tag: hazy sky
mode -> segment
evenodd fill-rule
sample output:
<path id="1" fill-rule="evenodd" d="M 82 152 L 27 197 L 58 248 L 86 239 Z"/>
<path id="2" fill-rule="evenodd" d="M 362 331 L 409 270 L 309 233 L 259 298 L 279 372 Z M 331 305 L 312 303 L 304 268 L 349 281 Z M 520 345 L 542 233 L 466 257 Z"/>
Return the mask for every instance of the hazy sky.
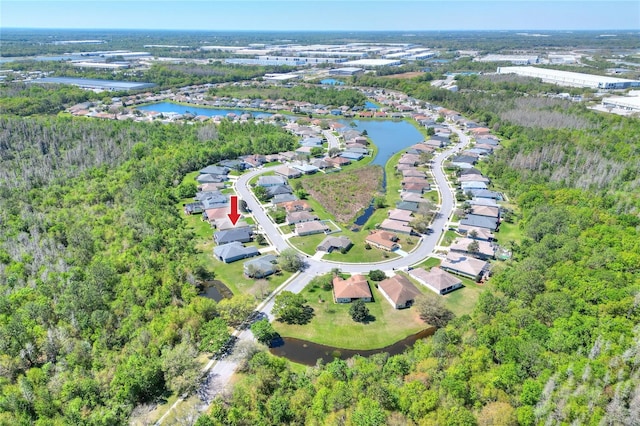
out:
<path id="1" fill-rule="evenodd" d="M 203 0 L 199 1 L 137 0 L 93 0 L 61 1 L 0 0 L 0 27 L 53 28 L 171 29 L 218 30 L 383 30 L 417 31 L 442 30 L 617 30 L 621 29 L 640 30 L 640 1 L 588 1 L 561 0 L 551 1 L 513 0 L 507 1 L 449 0 L 384 1 L 378 0 L 271 1 L 231 1 Z"/>

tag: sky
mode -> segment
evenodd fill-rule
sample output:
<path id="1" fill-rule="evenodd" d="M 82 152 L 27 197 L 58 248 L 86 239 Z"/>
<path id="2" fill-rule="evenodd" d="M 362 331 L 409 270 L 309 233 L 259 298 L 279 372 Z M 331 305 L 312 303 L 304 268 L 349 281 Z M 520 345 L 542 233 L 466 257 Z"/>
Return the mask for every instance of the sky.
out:
<path id="1" fill-rule="evenodd" d="M 290 31 L 304 30 L 321 31 L 372 31 L 493 30 L 640 30 L 640 1 L 563 0 L 549 1 L 521 0 L 497 1 L 467 0 L 425 0 L 403 1 L 375 0 L 278 0 L 246 1 L 211 0 L 187 1 L 165 0 L 54 0 L 42 1 L 20 0 L 0 0 L 0 28 L 75 28 L 116 29 L 220 30 Z"/>

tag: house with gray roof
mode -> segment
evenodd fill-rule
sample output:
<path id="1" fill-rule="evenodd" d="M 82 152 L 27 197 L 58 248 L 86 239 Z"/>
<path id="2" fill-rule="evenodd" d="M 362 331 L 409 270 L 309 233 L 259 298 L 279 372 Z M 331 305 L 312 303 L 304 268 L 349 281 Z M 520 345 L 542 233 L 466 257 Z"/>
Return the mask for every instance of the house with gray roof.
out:
<path id="1" fill-rule="evenodd" d="M 279 195 L 288 194 L 293 194 L 293 192 L 292 188 L 287 185 L 275 185 L 267 187 L 267 194 L 269 198 Z"/>
<path id="2" fill-rule="evenodd" d="M 214 241 L 219 245 L 227 244 L 233 242 L 240 242 L 242 243 L 251 241 L 252 237 L 252 231 L 250 227 L 245 227 L 241 228 L 233 228 L 216 232 L 213 236 Z"/>
<path id="3" fill-rule="evenodd" d="M 286 218 L 286 223 L 290 225 L 300 223 L 318 220 L 318 217 L 308 211 L 295 211 L 287 213 Z"/>
<path id="4" fill-rule="evenodd" d="M 292 167 L 300 172 L 305 175 L 312 174 L 316 173 L 319 169 L 317 167 L 310 164 L 293 164 Z"/>
<path id="5" fill-rule="evenodd" d="M 488 271 L 489 265 L 487 262 L 459 253 L 450 252 L 440 266 L 441 269 L 461 276 L 470 278 L 476 281 L 479 281 L 484 273 Z"/>
<path id="6" fill-rule="evenodd" d="M 231 263 L 239 260 L 256 256 L 260 254 L 257 248 L 253 246 L 245 247 L 241 242 L 233 242 L 230 243 L 214 247 L 213 252 L 216 258 L 226 263 Z"/>
<path id="7" fill-rule="evenodd" d="M 230 169 L 230 168 L 222 166 L 210 165 L 198 171 L 201 174 L 205 174 L 218 175 L 225 176 L 229 173 Z"/>
<path id="8" fill-rule="evenodd" d="M 203 174 L 201 174 L 196 177 L 196 181 L 201 184 L 214 183 L 220 183 L 225 181 L 228 179 L 226 175 Z"/>
<path id="9" fill-rule="evenodd" d="M 494 245 L 487 241 L 481 240 L 475 240 L 471 238 L 456 238 L 451 245 L 449 249 L 453 252 L 460 253 L 484 260 L 493 259 L 495 256 L 495 249 Z M 472 251 L 468 248 L 474 241 L 477 246 L 477 250 Z"/>
<path id="10" fill-rule="evenodd" d="M 365 157 L 364 156 L 364 155 L 360 153 L 351 152 L 347 151 L 343 151 L 339 156 L 346 159 L 354 161 L 358 161 Z"/>
<path id="11" fill-rule="evenodd" d="M 485 198 L 498 200 L 502 200 L 502 197 L 500 193 L 484 189 L 470 189 L 464 192 L 467 193 L 471 194 L 472 197 L 481 198 Z"/>
<path id="12" fill-rule="evenodd" d="M 470 214 L 460 221 L 461 225 L 477 227 L 484 228 L 494 231 L 498 228 L 499 220 L 495 218 Z"/>
<path id="13" fill-rule="evenodd" d="M 276 205 L 287 202 L 294 201 L 298 200 L 297 196 L 296 196 L 292 194 L 279 194 L 281 195 L 276 195 L 270 200 L 273 205 Z"/>
<path id="14" fill-rule="evenodd" d="M 286 185 L 287 181 L 284 177 L 275 175 L 263 175 L 258 178 L 257 186 L 267 187 L 266 188 L 274 186 L 279 186 Z"/>
<path id="15" fill-rule="evenodd" d="M 278 269 L 276 264 L 277 262 L 277 256 L 270 254 L 264 255 L 254 259 L 244 262 L 243 267 L 244 274 L 248 277 L 257 279 L 264 278 L 275 273 Z"/>
<path id="16" fill-rule="evenodd" d="M 419 203 L 415 202 L 405 201 L 400 201 L 396 203 L 396 208 L 400 210 L 407 210 L 413 212 L 417 212 L 419 209 Z"/>
<path id="17" fill-rule="evenodd" d="M 321 251 L 325 252 L 330 253 L 334 250 L 342 251 L 346 251 L 350 249 L 353 245 L 352 241 L 348 238 L 344 236 L 328 236 L 316 247 L 316 251 Z"/>

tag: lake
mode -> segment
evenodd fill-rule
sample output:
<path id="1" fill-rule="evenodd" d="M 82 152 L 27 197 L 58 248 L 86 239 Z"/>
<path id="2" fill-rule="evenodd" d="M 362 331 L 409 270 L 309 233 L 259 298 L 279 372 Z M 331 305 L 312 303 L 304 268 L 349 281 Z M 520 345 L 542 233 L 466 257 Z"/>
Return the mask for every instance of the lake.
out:
<path id="1" fill-rule="evenodd" d="M 424 140 L 424 137 L 416 127 L 404 120 L 346 120 L 341 122 L 347 126 L 352 122 L 356 124 L 355 129 L 361 131 L 366 130 L 369 137 L 378 148 L 378 152 L 371 164 L 378 165 L 384 167 L 391 157 L 399 151 L 409 147 Z M 376 209 L 371 205 L 353 222 L 359 226 L 363 226 Z M 386 176 L 383 176 L 383 188 L 386 188 Z"/>
<path id="2" fill-rule="evenodd" d="M 240 109 L 226 109 L 201 107 L 194 105 L 185 105 L 168 102 L 161 102 L 158 103 L 136 107 L 136 109 L 143 111 L 151 111 L 163 113 L 176 113 L 180 114 L 191 113 L 195 115 L 200 115 L 212 117 L 215 116 L 226 116 L 231 113 L 239 116 L 246 113 L 250 114 L 256 118 L 272 116 L 274 114 L 265 112 L 244 110 Z"/>

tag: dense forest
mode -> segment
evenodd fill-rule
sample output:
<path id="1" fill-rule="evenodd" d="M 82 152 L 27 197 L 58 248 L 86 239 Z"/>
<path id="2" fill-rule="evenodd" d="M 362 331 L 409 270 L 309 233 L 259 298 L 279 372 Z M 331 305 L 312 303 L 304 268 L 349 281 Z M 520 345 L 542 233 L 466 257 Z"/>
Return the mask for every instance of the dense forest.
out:
<path id="1" fill-rule="evenodd" d="M 215 353 L 228 340 L 231 325 L 236 325 L 255 307 L 241 296 L 219 304 L 198 295 L 197 282 L 211 275 L 196 259 L 192 233 L 186 229 L 177 202 L 176 187 L 186 173 L 222 159 L 255 152 L 264 154 L 292 149 L 296 139 L 275 126 L 224 122 L 218 127 L 210 125 L 164 125 L 68 118 L 24 118 L 2 117 L 0 121 L 0 424 L 124 424 L 135 405 L 192 389 L 198 385 L 198 352 Z"/>
<path id="2" fill-rule="evenodd" d="M 298 85 L 293 87 L 285 87 L 269 86 L 258 88 L 253 86 L 249 87 L 238 87 L 232 86 L 216 87 L 209 90 L 209 95 L 213 96 L 246 98 L 253 99 L 270 99 L 275 100 L 279 99 L 299 101 L 322 105 L 341 106 L 345 105 L 351 107 L 358 106 L 363 107 L 367 99 L 360 91 L 353 89 L 341 89 L 334 87 L 321 87 L 309 85 Z"/>
<path id="3" fill-rule="evenodd" d="M 475 91 L 446 95 L 444 104 L 490 124 L 506 146 L 481 167 L 518 207 L 523 240 L 512 244 L 513 260 L 496 266 L 491 281 L 495 291 L 483 293 L 472 315 L 458 318 L 402 355 L 338 360 L 299 372 L 281 360 L 260 352 L 244 365 L 244 376 L 229 396 L 216 400 L 209 414 L 200 418 L 197 424 L 244 424 L 457 425 L 528 425 L 555 424 L 634 425 L 640 417 L 640 285 L 639 198 L 640 120 L 594 113 L 579 106 L 543 98 L 527 100 L 506 88 L 501 96 L 499 81 L 489 97 Z M 428 102 L 442 94 L 416 82 L 391 82 Z M 513 112 L 524 109 L 529 113 L 529 123 Z M 390 84 L 382 78 L 379 85 Z M 545 92 L 539 86 L 533 92 Z"/>

